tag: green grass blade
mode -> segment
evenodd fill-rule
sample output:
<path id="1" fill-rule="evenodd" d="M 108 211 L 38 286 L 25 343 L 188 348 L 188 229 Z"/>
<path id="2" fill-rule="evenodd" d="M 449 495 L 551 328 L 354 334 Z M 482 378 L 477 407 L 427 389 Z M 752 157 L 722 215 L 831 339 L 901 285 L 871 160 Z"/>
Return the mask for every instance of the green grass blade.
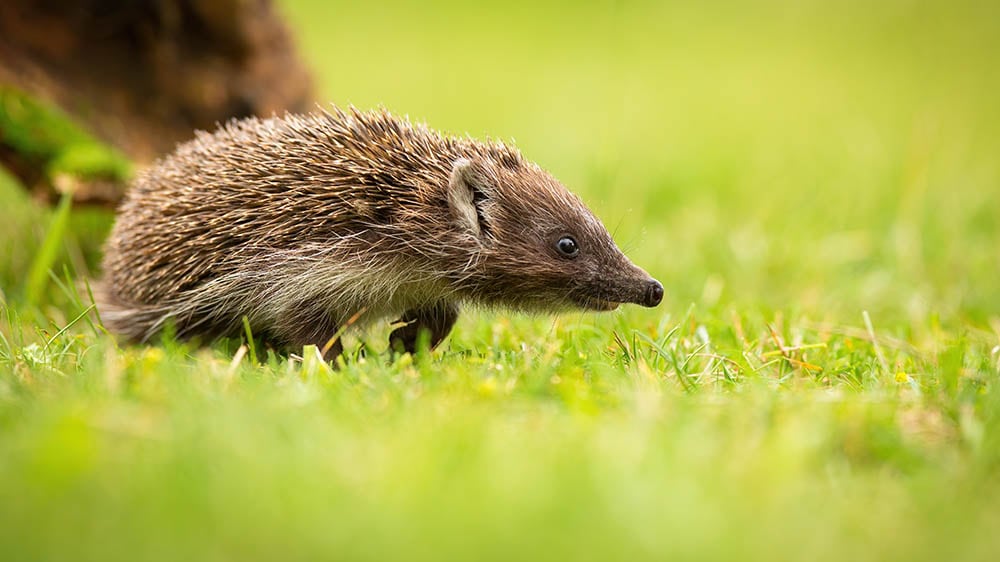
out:
<path id="1" fill-rule="evenodd" d="M 25 286 L 25 299 L 29 305 L 38 305 L 47 286 L 50 272 L 57 259 L 62 246 L 72 207 L 72 197 L 70 193 L 63 194 L 53 215 L 40 248 L 30 267 L 27 282 Z"/>

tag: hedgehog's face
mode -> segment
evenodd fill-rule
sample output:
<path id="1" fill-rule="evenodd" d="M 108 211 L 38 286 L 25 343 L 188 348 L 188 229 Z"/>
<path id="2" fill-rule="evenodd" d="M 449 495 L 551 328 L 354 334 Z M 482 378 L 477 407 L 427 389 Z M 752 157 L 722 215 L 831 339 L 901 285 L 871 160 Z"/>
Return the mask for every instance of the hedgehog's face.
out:
<path id="1" fill-rule="evenodd" d="M 633 303 L 651 307 L 659 304 L 663 295 L 663 286 L 626 258 L 613 241 L 604 226 L 581 202 L 556 180 L 535 166 L 521 163 L 506 165 L 461 160 L 454 166 L 449 187 L 449 202 L 460 227 L 476 239 L 475 266 L 463 288 L 478 300 L 530 310 L 555 310 L 577 308 L 596 310 L 612 310 L 622 303 Z"/>

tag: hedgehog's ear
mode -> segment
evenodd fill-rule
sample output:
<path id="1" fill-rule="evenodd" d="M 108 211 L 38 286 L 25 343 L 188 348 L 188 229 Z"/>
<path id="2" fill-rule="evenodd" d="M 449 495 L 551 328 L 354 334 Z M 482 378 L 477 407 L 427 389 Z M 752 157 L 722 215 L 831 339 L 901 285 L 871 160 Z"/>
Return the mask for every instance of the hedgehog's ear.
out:
<path id="1" fill-rule="evenodd" d="M 468 229 L 478 238 L 484 235 L 488 230 L 485 222 L 485 215 L 479 206 L 486 198 L 486 193 L 475 174 L 473 162 L 468 159 L 461 158 L 454 163 L 450 177 L 448 189 L 448 200 L 453 216 L 462 227 Z"/>

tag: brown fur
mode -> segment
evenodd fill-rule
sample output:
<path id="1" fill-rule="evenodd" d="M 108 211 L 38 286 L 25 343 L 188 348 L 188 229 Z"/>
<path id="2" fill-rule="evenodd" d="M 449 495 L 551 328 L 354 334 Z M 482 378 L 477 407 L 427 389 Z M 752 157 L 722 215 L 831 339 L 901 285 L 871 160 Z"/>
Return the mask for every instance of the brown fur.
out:
<path id="1" fill-rule="evenodd" d="M 412 352 L 419 332 L 427 329 L 432 347 L 448 334 L 463 304 L 554 312 L 575 307 L 609 309 L 622 302 L 657 305 L 663 288 L 622 254 L 597 218 L 555 179 L 506 144 L 445 136 L 386 113 L 335 110 L 331 113 L 233 121 L 211 134 L 202 133 L 139 176 L 124 202 L 106 250 L 100 308 L 107 327 L 131 340 L 146 341 L 170 323 L 180 337 L 238 334 L 245 315 L 255 331 L 287 351 L 312 343 L 321 347 L 353 316 L 359 324 L 401 315 L 405 324 L 390 336 L 394 346 Z M 580 254 L 571 259 L 559 254 L 555 243 L 569 234 L 580 244 Z"/>

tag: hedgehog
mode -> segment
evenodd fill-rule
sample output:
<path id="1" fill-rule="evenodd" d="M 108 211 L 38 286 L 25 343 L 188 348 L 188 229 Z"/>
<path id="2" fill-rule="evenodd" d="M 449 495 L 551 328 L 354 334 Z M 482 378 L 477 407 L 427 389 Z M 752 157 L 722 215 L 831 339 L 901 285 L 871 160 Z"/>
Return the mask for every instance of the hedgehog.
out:
<path id="1" fill-rule="evenodd" d="M 435 347 L 450 333 L 463 307 L 544 313 L 577 310 L 609 311 L 626 302 L 654 308 L 663 298 L 663 286 L 622 254 L 601 222 L 575 194 L 509 144 L 442 134 L 382 109 L 370 111 L 334 108 L 328 111 L 229 121 L 213 133 L 202 132 L 137 175 L 118 212 L 103 258 L 104 277 L 98 284 L 98 310 L 107 329 L 130 342 L 147 342 L 167 330 L 180 339 L 208 342 L 220 337 L 238 337 L 248 328 L 278 352 L 293 353 L 315 344 L 329 360 L 343 352 L 340 336 L 347 327 L 361 327 L 383 319 L 393 321 L 389 342 L 392 350 L 414 353 L 420 346 Z"/>

